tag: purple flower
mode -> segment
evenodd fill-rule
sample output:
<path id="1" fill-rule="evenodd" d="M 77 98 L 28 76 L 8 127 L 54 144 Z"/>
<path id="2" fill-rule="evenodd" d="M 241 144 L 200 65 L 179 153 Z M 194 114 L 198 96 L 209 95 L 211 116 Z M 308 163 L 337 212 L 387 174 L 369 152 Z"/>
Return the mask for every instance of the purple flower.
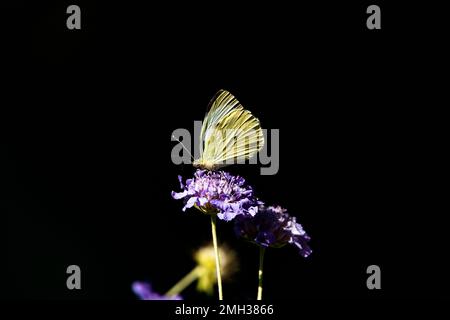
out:
<path id="1" fill-rule="evenodd" d="M 312 251 L 308 245 L 310 238 L 303 229 L 301 225 L 296 222 L 296 218 L 289 215 L 286 210 L 280 207 L 271 207 L 260 206 L 255 216 L 241 216 L 237 217 L 234 228 L 237 235 L 246 239 L 263 247 L 281 247 L 289 243 L 295 245 L 298 249 L 300 254 L 304 257 L 309 256 Z"/>
<path id="2" fill-rule="evenodd" d="M 178 295 L 173 296 L 169 296 L 161 295 L 153 291 L 152 292 L 151 286 L 149 283 L 145 282 L 134 281 L 132 285 L 132 289 L 135 294 L 142 300 L 183 300 L 181 299 L 183 298 Z"/>
<path id="3" fill-rule="evenodd" d="M 185 184 L 183 184 L 182 177 L 178 176 L 182 190 L 178 193 L 172 191 L 172 198 L 185 200 L 184 212 L 187 208 L 195 207 L 204 213 L 213 214 L 217 214 L 218 218 L 226 221 L 230 221 L 239 215 L 246 215 L 255 216 L 260 202 L 254 197 L 252 188 L 246 184 L 245 179 L 239 176 L 235 176 L 223 171 L 210 171 L 198 169 L 195 173 L 193 179 L 187 179 Z"/>

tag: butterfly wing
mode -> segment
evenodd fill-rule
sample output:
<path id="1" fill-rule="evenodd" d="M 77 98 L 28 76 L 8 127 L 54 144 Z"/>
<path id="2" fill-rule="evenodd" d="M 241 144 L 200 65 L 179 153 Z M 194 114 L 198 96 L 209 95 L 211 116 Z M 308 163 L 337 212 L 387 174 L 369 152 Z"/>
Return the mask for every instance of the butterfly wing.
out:
<path id="1" fill-rule="evenodd" d="M 210 109 L 204 120 L 201 131 L 200 138 L 203 143 L 203 153 L 199 161 L 199 165 L 208 169 L 213 170 L 232 163 L 238 163 L 254 156 L 264 146 L 264 137 L 259 120 L 246 110 L 232 94 L 225 90 L 220 90 L 210 102 Z"/>
<path id="2" fill-rule="evenodd" d="M 216 126 L 219 121 L 225 117 L 232 111 L 235 109 L 243 109 L 243 106 L 239 102 L 232 94 L 225 90 L 219 90 L 215 95 L 210 101 L 208 105 L 208 111 L 204 119 L 201 130 L 200 136 L 203 140 L 199 143 L 202 143 L 206 141 L 206 134 L 208 129 L 212 129 Z"/>

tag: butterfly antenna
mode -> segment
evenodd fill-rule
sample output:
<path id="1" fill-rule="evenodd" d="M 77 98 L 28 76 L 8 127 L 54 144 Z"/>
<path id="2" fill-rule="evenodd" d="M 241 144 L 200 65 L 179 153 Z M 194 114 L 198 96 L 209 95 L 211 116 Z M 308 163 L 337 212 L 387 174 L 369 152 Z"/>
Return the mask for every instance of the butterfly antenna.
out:
<path id="1" fill-rule="evenodd" d="M 180 143 L 185 151 L 191 156 L 192 161 L 194 161 L 195 160 L 191 153 L 180 140 L 173 135 L 172 134 L 172 138 Z"/>

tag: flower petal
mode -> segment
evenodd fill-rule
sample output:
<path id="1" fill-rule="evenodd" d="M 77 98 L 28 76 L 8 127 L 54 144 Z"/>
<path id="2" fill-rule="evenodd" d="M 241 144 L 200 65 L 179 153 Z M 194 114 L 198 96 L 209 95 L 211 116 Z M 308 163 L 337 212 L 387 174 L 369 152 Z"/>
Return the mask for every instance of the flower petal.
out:
<path id="1" fill-rule="evenodd" d="M 186 197 L 186 195 L 189 193 L 186 190 L 178 193 L 173 191 L 171 193 L 172 198 L 176 199 L 176 200 Z"/>
<path id="2" fill-rule="evenodd" d="M 185 208 L 190 208 L 194 206 L 196 203 L 198 198 L 196 197 L 191 197 L 186 203 L 182 210 L 184 211 L 187 209 Z"/>

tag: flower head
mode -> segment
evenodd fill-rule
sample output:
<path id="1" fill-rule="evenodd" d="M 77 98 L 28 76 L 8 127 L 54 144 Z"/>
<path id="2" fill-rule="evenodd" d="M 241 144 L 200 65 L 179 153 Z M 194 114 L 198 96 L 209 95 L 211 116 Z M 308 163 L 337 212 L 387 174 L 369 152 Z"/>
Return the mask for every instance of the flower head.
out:
<path id="1" fill-rule="evenodd" d="M 182 299 L 179 295 L 171 296 L 161 295 L 153 291 L 150 284 L 151 283 L 145 282 L 134 281 L 132 285 L 132 289 L 135 294 L 142 300 L 182 300 Z"/>
<path id="2" fill-rule="evenodd" d="M 185 185 L 179 175 L 180 185 L 182 189 L 181 193 L 172 192 L 173 199 L 185 199 L 184 211 L 188 208 L 195 207 L 204 213 L 213 214 L 217 214 L 218 218 L 226 221 L 230 221 L 239 215 L 255 215 L 260 202 L 254 197 L 252 188 L 246 184 L 245 179 L 239 176 L 235 176 L 223 171 L 210 171 L 198 169 L 195 173 L 193 179 L 187 179 Z"/>
<path id="3" fill-rule="evenodd" d="M 263 247 L 281 247 L 289 243 L 295 245 L 303 257 L 309 256 L 312 251 L 308 245 L 310 238 L 303 229 L 301 225 L 296 222 L 296 218 L 289 215 L 286 210 L 280 207 L 264 206 L 260 206 L 255 216 L 241 216 L 237 217 L 234 228 L 237 235 L 246 239 Z"/>
<path id="4" fill-rule="evenodd" d="M 203 292 L 210 294 L 212 294 L 214 285 L 217 281 L 214 247 L 211 245 L 200 248 L 194 253 L 194 258 L 198 265 L 199 275 L 197 286 L 197 290 Z M 224 245 L 219 248 L 219 253 L 221 260 L 221 274 L 224 279 L 232 275 L 237 269 L 237 265 L 238 263 L 236 253 Z"/>

